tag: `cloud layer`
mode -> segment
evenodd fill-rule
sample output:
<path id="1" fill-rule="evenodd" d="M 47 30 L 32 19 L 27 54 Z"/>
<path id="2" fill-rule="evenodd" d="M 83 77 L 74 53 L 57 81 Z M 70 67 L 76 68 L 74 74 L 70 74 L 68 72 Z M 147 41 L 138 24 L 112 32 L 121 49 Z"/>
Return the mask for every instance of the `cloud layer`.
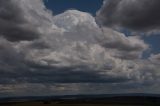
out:
<path id="1" fill-rule="evenodd" d="M 155 86 L 154 83 L 159 81 L 159 74 L 158 70 L 159 66 L 154 61 L 158 61 L 158 55 L 153 55 L 148 59 L 142 59 L 142 56 L 145 51 L 149 49 L 149 45 L 144 42 L 140 37 L 136 36 L 128 37 L 123 34 L 108 28 L 101 26 L 101 29 L 97 24 L 94 17 L 88 13 L 82 12 L 75 10 L 68 10 L 61 14 L 54 16 L 52 14 L 44 5 L 42 0 L 1 0 L 0 7 L 0 11 L 3 11 L 3 14 L 0 14 L 1 25 L 0 26 L 0 49 L 1 47 L 0 56 L 0 83 L 2 91 L 0 93 L 1 95 L 14 93 L 19 91 L 23 95 L 26 91 L 39 86 L 41 93 L 41 89 L 50 89 L 49 91 L 57 92 L 60 87 L 55 87 L 55 83 L 63 85 L 58 93 L 69 92 L 76 93 L 87 92 L 90 85 L 94 86 L 93 89 L 97 89 L 101 92 L 107 92 L 103 90 L 106 87 L 111 90 L 116 91 L 116 87 L 124 85 L 121 90 L 127 89 L 133 85 L 137 85 L 142 90 L 144 86 L 150 85 Z M 98 88 L 96 83 L 106 83 Z M 68 86 L 73 87 L 70 91 L 66 91 Z M 8 6 L 12 8 L 12 12 L 8 10 Z M 45 85 L 50 85 L 51 89 Z M 77 89 L 77 91 L 73 91 Z"/>
<path id="2" fill-rule="evenodd" d="M 151 0 L 153 1 L 147 0 L 130 0 L 132 1 L 124 0 L 104 0 L 104 3 L 102 7 L 97 14 L 98 15 L 97 17 L 100 23 L 107 26 L 118 27 L 123 27 L 136 31 L 141 31 L 139 32 L 147 31 L 145 32 L 159 30 L 160 26 L 160 16 L 158 12 L 160 9 L 159 4 L 160 6 L 160 1 L 156 0 Z"/>

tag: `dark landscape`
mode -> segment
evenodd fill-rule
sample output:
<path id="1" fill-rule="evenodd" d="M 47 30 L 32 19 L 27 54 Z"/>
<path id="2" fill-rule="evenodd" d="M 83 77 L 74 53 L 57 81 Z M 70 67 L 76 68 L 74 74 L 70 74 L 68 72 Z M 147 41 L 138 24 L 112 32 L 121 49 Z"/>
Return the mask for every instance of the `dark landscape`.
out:
<path id="1" fill-rule="evenodd" d="M 160 95 L 146 94 L 123 94 L 125 95 L 119 94 L 111 94 L 109 95 L 74 95 L 56 96 L 51 96 L 31 97 L 33 96 L 27 97 L 11 97 L 0 99 L 0 106 L 38 106 L 36 105 L 41 106 L 160 106 Z"/>

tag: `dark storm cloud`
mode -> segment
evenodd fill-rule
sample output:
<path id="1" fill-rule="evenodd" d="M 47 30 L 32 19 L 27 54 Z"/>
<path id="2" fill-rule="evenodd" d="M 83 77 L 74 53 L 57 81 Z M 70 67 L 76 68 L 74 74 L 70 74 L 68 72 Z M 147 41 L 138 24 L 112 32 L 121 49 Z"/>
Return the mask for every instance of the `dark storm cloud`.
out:
<path id="1" fill-rule="evenodd" d="M 16 77 L 16 76 L 13 75 L 15 74 L 20 75 L 21 69 L 22 71 L 25 67 L 24 61 L 23 54 L 17 52 L 12 46 L 12 44 L 4 39 L 0 39 L 0 67 L 1 79 L 0 83 L 5 83 L 10 82 L 10 83 L 15 81 Z"/>
<path id="2" fill-rule="evenodd" d="M 41 90 L 35 92 L 42 94 L 41 91 L 54 91 L 58 94 L 62 94 L 72 90 L 81 90 L 77 92 L 89 91 L 94 92 L 96 88 L 103 92 L 100 87 L 95 84 L 98 83 L 106 83 L 111 91 L 114 87 L 116 91 L 122 86 L 119 85 L 126 83 L 126 86 L 130 87 L 137 84 L 137 86 L 141 85 L 145 83 L 146 85 L 151 82 L 157 81 L 160 76 L 158 70 L 160 66 L 154 63 L 159 60 L 157 55 L 151 57 L 149 62 L 146 58 L 144 61 L 141 57 L 144 51 L 148 50 L 149 46 L 140 37 L 134 36 L 128 37 L 121 33 L 105 27 L 99 27 L 96 22 L 94 17 L 88 13 L 75 10 L 69 10 L 59 15 L 53 16 L 51 12 L 46 9 L 42 0 L 1 0 L 0 3 L 0 70 L 0 96 L 4 94 L 4 92 L 15 93 L 23 91 L 23 95 L 31 91 L 35 91 L 33 86 L 37 83 Z M 58 87 L 54 86 L 50 88 L 44 86 L 53 84 L 58 82 L 58 85 L 72 85 L 70 86 L 62 86 Z M 118 6 L 118 0 L 115 0 L 110 7 L 114 6 Z M 85 84 L 87 88 L 78 85 L 78 83 Z M 112 14 L 115 10 L 114 8 L 110 14 Z M 104 86 L 105 91 L 109 90 Z M 93 87 L 89 85 L 86 83 L 90 83 Z M 109 86 L 116 84 L 118 86 Z M 74 87 L 74 83 L 76 83 Z"/>
<path id="3" fill-rule="evenodd" d="M 138 31 L 148 31 L 158 29 L 160 28 L 160 13 L 159 15 L 160 7 L 160 1 L 158 0 L 105 0 L 104 3 L 104 4 L 97 14 L 97 20 L 102 24 L 106 26 L 113 26 L 111 27 L 118 26 L 123 27 L 131 29 Z"/>
<path id="4" fill-rule="evenodd" d="M 23 12 L 19 6 L 17 6 L 18 2 L 11 0 L 0 0 L 0 35 L 11 41 L 29 40 L 34 40 L 32 39 L 38 38 L 38 32 L 36 28 L 33 28 L 36 26 L 33 26 L 30 22 L 30 24 L 25 20 Z"/>
<path id="5" fill-rule="evenodd" d="M 24 82 L 31 83 L 69 83 L 89 83 L 87 82 L 94 83 L 113 83 L 117 83 L 126 82 L 130 81 L 130 79 L 126 77 L 121 77 L 109 75 L 103 76 L 105 75 L 100 75 L 98 71 L 96 69 L 94 72 L 92 68 L 92 70 L 87 67 L 80 66 L 72 67 L 63 67 L 59 68 L 55 67 L 47 67 L 38 65 L 34 65 L 30 63 L 29 63 L 26 67 L 27 61 L 25 65 L 19 63 L 19 64 L 16 62 L 15 66 L 16 65 L 23 65 L 23 68 L 22 66 L 17 68 L 16 66 L 15 70 L 12 66 L 12 70 L 8 70 L 10 69 L 8 68 L 5 70 L 4 71 L 1 67 L 0 84 L 13 84 L 18 82 L 19 83 L 26 83 Z M 78 71 L 74 71 L 78 69 L 76 68 L 78 68 L 82 69 Z"/>
<path id="6" fill-rule="evenodd" d="M 114 75 L 116 76 L 100 74 L 101 70 L 102 69 L 98 70 L 91 68 L 87 63 L 86 65 L 72 66 L 65 67 L 63 66 L 59 67 L 47 65 L 45 67 L 45 65 L 33 62 L 33 60 L 30 61 L 25 58 L 28 52 L 27 51 L 23 52 L 19 52 L 18 49 L 13 46 L 14 44 L 9 41 L 6 40 L 2 38 L 0 40 L 0 50 L 1 48 L 0 55 L 0 65 L 1 63 L 0 70 L 0 84 L 7 84 L 26 83 L 89 83 L 87 82 L 93 83 L 97 83 L 101 82 L 106 83 L 116 83 L 127 82 L 131 80 L 131 78 L 129 78 L 126 76 L 122 76 Z M 29 49 L 36 50 L 42 49 L 35 46 L 31 47 L 33 46 L 28 45 Z M 108 69 L 106 65 L 104 69 Z M 36 54 L 37 56 L 40 54 Z M 112 70 L 112 68 L 109 69 Z M 35 58 L 37 57 L 32 57 Z"/>

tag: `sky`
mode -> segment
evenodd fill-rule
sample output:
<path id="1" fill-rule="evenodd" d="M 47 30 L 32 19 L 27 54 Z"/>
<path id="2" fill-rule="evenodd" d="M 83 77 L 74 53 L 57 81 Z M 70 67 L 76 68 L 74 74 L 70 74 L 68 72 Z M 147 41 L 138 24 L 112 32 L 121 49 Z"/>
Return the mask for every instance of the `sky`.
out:
<path id="1" fill-rule="evenodd" d="M 109 0 L 33 0 L 0 0 L 0 74 L 0 97 L 21 96 L 38 96 L 59 95 L 92 94 L 108 94 L 131 93 L 149 93 L 160 94 L 160 48 L 159 44 L 160 38 L 160 19 L 159 8 L 160 2 L 157 0 Z"/>
<path id="2" fill-rule="evenodd" d="M 100 9 L 101 5 L 102 7 L 103 1 L 104 0 L 91 0 L 93 1 L 89 0 L 85 1 L 86 0 L 44 0 L 45 4 L 48 9 L 53 10 L 53 14 L 58 14 L 62 13 L 67 10 L 70 9 L 74 9 L 85 12 L 92 13 L 90 14 L 95 15 L 98 9 Z"/>

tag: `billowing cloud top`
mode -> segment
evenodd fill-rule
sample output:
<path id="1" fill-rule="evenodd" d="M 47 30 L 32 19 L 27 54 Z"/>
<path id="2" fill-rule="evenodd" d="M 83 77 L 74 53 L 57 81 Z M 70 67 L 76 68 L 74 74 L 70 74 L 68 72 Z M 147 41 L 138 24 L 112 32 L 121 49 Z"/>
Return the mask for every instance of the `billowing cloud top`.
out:
<path id="1" fill-rule="evenodd" d="M 44 5 L 42 0 L 0 0 L 0 7 L 0 46 L 1 49 L 0 54 L 0 93 L 3 97 L 5 94 L 20 95 L 25 95 L 27 90 L 32 90 L 38 87 L 34 94 L 39 93 L 41 96 L 41 91 L 45 89 L 51 92 L 60 94 L 67 93 L 85 93 L 89 91 L 91 94 L 94 90 L 98 90 L 104 94 L 107 90 L 111 92 L 128 89 L 128 91 L 139 90 L 135 88 L 130 88 L 135 85 L 141 88 L 142 92 L 143 86 L 152 85 L 151 87 L 155 87 L 155 83 L 159 81 L 159 74 L 158 70 L 159 65 L 154 61 L 158 61 L 158 55 L 153 55 L 148 59 L 142 59 L 143 52 L 149 49 L 149 45 L 144 42 L 139 36 L 132 36 L 128 37 L 124 34 L 102 26 L 101 27 L 96 23 L 95 19 L 91 14 L 74 10 L 68 10 L 61 14 L 54 16 L 52 14 Z M 92 84 L 93 90 L 89 89 Z M 118 90 L 115 87 L 122 87 Z M 104 86 L 99 84 L 104 82 Z M 50 92 L 44 92 L 47 94 Z"/>

